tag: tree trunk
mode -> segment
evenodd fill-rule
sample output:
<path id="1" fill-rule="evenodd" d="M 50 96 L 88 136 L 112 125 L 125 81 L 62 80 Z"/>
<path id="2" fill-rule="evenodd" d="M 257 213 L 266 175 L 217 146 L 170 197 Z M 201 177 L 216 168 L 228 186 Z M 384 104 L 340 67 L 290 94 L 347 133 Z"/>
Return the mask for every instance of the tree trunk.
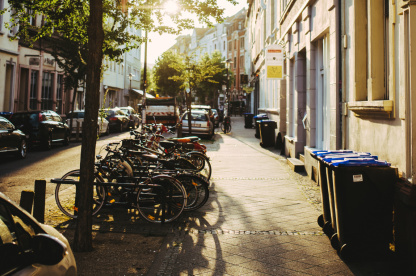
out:
<path id="1" fill-rule="evenodd" d="M 88 28 L 88 32 L 87 87 L 85 101 L 85 113 L 84 122 L 85 126 L 83 130 L 81 155 L 80 170 L 80 184 L 77 188 L 77 194 L 79 197 L 79 208 L 78 217 L 74 239 L 73 250 L 79 252 L 92 251 L 92 199 L 94 176 L 95 148 L 96 144 L 98 114 L 100 90 L 101 62 L 102 63 L 103 52 L 102 47 L 104 38 L 103 25 L 103 5 L 102 0 L 90 0 L 90 18 Z"/>

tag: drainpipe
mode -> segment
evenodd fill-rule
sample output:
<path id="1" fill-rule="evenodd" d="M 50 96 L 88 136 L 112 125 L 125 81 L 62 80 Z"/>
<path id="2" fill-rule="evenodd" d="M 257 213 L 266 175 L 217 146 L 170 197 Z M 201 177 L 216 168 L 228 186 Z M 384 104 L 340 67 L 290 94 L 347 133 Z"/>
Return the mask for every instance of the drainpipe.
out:
<path id="1" fill-rule="evenodd" d="M 345 15 L 343 11 L 345 12 L 345 0 L 338 0 L 338 6 L 339 28 L 339 48 L 341 59 L 341 61 L 339 65 L 339 69 L 340 73 L 339 73 L 341 85 L 340 84 L 341 104 L 340 112 L 341 116 L 341 132 L 342 146 L 341 144 L 342 149 L 346 149 L 347 145 L 346 144 L 347 114 L 347 109 L 346 90 L 346 86 L 345 63 L 346 65 L 345 58 L 346 54 L 345 51 L 348 46 L 348 42 L 349 41 L 345 40 L 347 44 L 344 49 L 344 36 L 346 36 L 345 31 Z"/>

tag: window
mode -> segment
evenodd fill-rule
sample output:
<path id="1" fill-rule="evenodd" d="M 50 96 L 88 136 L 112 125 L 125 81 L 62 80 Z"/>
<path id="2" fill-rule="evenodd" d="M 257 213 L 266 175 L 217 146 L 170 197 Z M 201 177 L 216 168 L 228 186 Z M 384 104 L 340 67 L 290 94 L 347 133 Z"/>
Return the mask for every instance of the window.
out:
<path id="1" fill-rule="evenodd" d="M 34 70 L 31 71 L 30 86 L 30 109 L 35 110 L 37 109 L 37 96 L 38 90 L 37 92 L 38 76 L 38 71 Z"/>
<path id="2" fill-rule="evenodd" d="M 36 16 L 33 11 L 34 10 L 30 10 L 29 9 L 28 14 L 30 14 L 28 21 L 29 25 L 36 26 Z"/>
<path id="3" fill-rule="evenodd" d="M 56 112 L 62 114 L 62 98 L 63 90 L 62 92 L 63 86 L 63 75 L 59 75 L 57 76 L 56 93 Z"/>
<path id="4" fill-rule="evenodd" d="M 230 40 L 228 43 L 228 51 L 231 51 L 232 49 L 232 43 Z"/>
<path id="5" fill-rule="evenodd" d="M 224 52 L 226 48 L 226 43 L 227 42 L 223 41 L 223 48 Z"/>
<path id="6" fill-rule="evenodd" d="M 243 36 L 241 39 L 240 37 L 240 49 L 244 49 L 245 40 Z"/>
<path id="7" fill-rule="evenodd" d="M 19 210 L 13 206 L 1 200 L 0 203 L 0 239 L 2 242 L 0 245 L 0 258 L 3 260 L 7 259 L 7 262 L 2 262 L 2 266 L 0 266 L 0 274 L 7 274 L 22 266 L 22 264 L 27 264 L 28 259 L 28 255 L 24 253 L 32 250 L 31 245 L 32 237 L 42 231 L 35 223 Z"/>
<path id="8" fill-rule="evenodd" d="M 43 75 L 42 83 L 41 100 L 41 109 L 48 110 L 52 109 L 53 100 L 52 97 L 52 92 L 53 74 L 52 74 L 48 72 L 44 72 Z"/>
<path id="9" fill-rule="evenodd" d="M 234 68 L 238 67 L 237 66 L 237 59 L 238 58 L 234 57 Z"/>
<path id="10" fill-rule="evenodd" d="M 389 67 L 389 1 L 364 0 L 358 2 L 355 8 L 356 31 L 355 38 L 355 44 L 356 52 L 355 60 L 356 64 L 355 79 L 355 101 L 364 101 L 387 100 L 389 99 L 388 89 Z"/>
<path id="11" fill-rule="evenodd" d="M 243 69 L 244 69 L 244 56 L 240 56 L 240 68 Z"/>

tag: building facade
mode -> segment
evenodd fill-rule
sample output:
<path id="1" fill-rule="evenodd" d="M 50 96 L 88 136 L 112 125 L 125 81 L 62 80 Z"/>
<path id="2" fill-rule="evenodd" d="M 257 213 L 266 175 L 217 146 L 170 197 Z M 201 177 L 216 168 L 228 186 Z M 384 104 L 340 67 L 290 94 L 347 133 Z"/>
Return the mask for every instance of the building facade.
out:
<path id="1" fill-rule="evenodd" d="M 380 160 L 386 160 L 398 169 L 401 179 L 407 186 L 396 194 L 406 206 L 415 206 L 416 182 L 416 146 L 414 100 L 416 72 L 416 57 L 412 48 L 416 42 L 416 1 L 394 0 L 390 1 L 318 0 L 254 0 L 249 2 L 246 25 L 249 33 L 249 43 L 253 68 L 251 79 L 255 106 L 252 113 L 265 113 L 278 124 L 278 140 L 282 138 L 286 157 L 303 159 L 306 171 L 311 178 L 317 179 L 317 161 L 310 156 L 313 150 L 329 150 L 348 149 L 377 155 Z M 416 214 L 406 207 L 395 211 L 397 227 L 398 250 L 416 258 L 415 228 Z M 268 80 L 265 75 L 264 60 L 267 45 L 278 44 L 284 49 L 283 80 Z"/>

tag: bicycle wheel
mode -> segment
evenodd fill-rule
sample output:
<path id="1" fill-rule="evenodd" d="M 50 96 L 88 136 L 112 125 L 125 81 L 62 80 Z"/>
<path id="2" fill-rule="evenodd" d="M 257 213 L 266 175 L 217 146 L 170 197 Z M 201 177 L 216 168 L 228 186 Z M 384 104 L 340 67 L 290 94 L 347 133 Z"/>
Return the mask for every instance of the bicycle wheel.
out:
<path id="1" fill-rule="evenodd" d="M 73 218 L 77 218 L 77 214 L 78 210 L 76 199 L 76 184 L 58 183 L 55 190 L 55 199 L 58 207 L 63 213 L 69 217 Z M 93 185 L 93 206 L 92 215 L 97 214 L 104 204 L 106 195 L 105 188 L 102 186 Z M 74 170 L 65 174 L 60 180 L 70 180 L 79 181 L 80 175 L 80 170 Z"/>
<path id="2" fill-rule="evenodd" d="M 144 182 L 144 185 L 138 190 L 137 199 L 137 208 L 141 216 L 146 220 L 153 223 L 173 222 L 182 212 L 187 203 L 187 199 L 186 192 L 183 186 L 179 181 L 172 177 L 163 175 L 160 175 L 155 177 L 150 178 Z"/>
<path id="3" fill-rule="evenodd" d="M 223 133 L 226 133 L 227 130 L 225 125 L 223 121 L 221 124 L 221 129 Z"/>
<path id="4" fill-rule="evenodd" d="M 231 131 L 231 124 L 227 124 L 227 133 L 230 133 Z"/>
<path id="5" fill-rule="evenodd" d="M 208 157 L 200 153 L 196 152 L 191 152 L 186 155 L 186 156 L 193 165 L 195 166 L 198 173 L 203 176 L 209 181 L 211 177 L 212 171 L 211 165 Z"/>
<path id="6" fill-rule="evenodd" d="M 181 174 L 174 177 L 181 182 L 185 189 L 187 194 L 187 203 L 183 211 L 193 211 L 198 209 L 202 207 L 207 201 L 209 197 L 209 182 L 202 177 L 194 174 Z"/>

